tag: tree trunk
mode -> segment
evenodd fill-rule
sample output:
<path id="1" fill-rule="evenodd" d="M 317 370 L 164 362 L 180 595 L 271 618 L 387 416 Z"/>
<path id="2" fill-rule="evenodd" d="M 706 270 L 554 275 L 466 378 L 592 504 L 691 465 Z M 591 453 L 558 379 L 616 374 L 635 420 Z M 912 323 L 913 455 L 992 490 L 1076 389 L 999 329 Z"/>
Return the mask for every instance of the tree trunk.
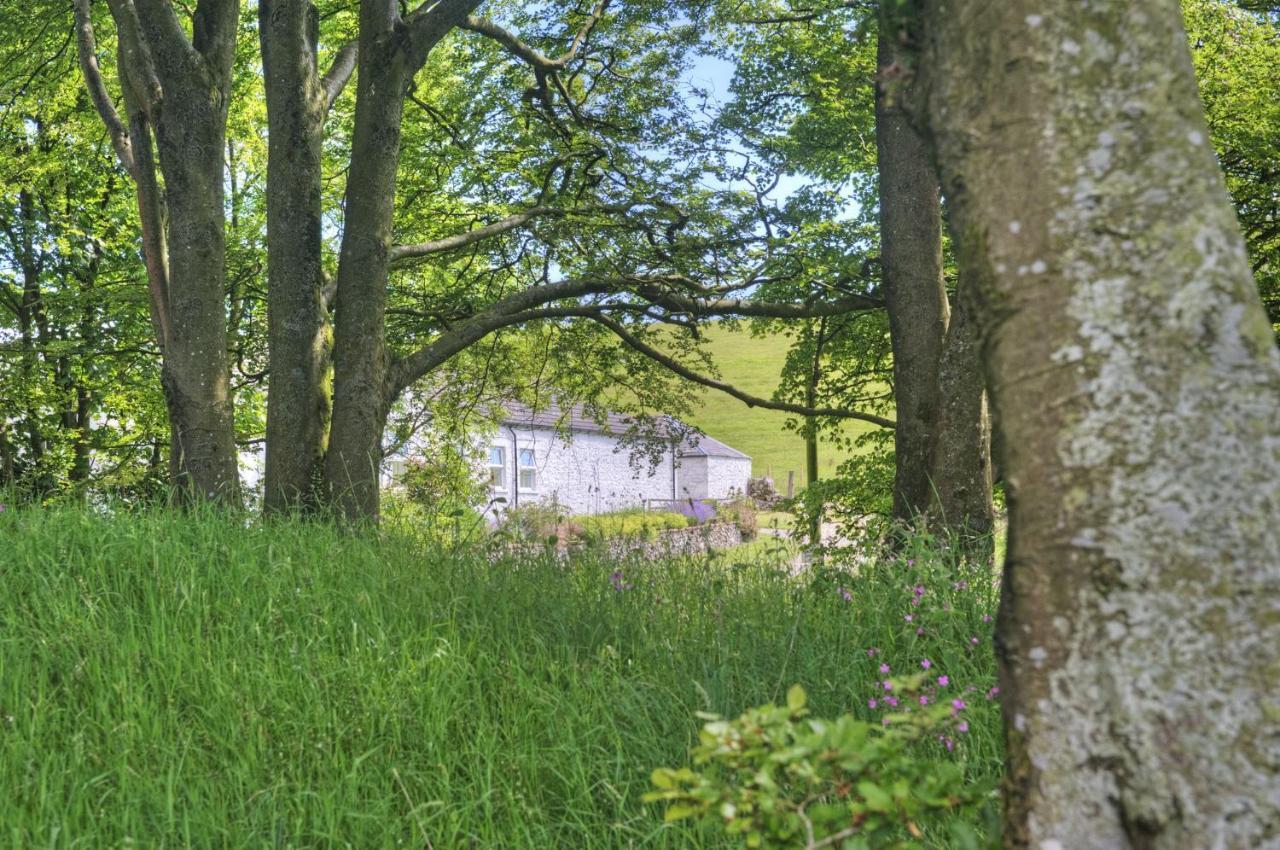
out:
<path id="1" fill-rule="evenodd" d="M 1008 755 L 1006 846 L 1021 848 L 1280 848 L 1280 735 L 1280 619 L 1276 614 L 1280 554 L 1280 361 L 1209 140 L 1176 0 L 1145 3 L 929 0 L 926 4 L 928 111 L 965 274 L 975 274 L 999 457 L 1010 495 L 1010 533 L 997 640 Z"/>
<path id="2" fill-rule="evenodd" d="M 121 82 L 127 109 L 127 128 L 118 116 L 97 69 L 89 0 L 74 0 L 80 62 L 92 98 L 108 129 L 120 160 L 135 180 L 155 328 L 162 355 L 162 384 L 172 432 L 171 476 L 180 496 L 235 504 L 239 502 L 238 465 L 226 335 L 224 197 L 222 160 L 238 10 L 237 0 L 200 0 L 192 16 L 190 39 L 173 6 L 160 0 L 114 1 L 109 4 L 117 28 Z M 164 189 L 161 193 L 152 152 L 152 130 Z"/>
<path id="3" fill-rule="evenodd" d="M 948 318 L 948 306 L 942 269 L 942 238 L 939 185 L 926 143 L 911 124 L 904 108 L 903 92 L 890 84 L 905 62 L 897 27 L 887 13 L 882 19 L 878 50 L 879 83 L 875 101 L 880 210 L 881 260 L 884 296 L 889 315 L 896 411 L 893 515 L 899 521 L 911 523 L 928 509 L 932 493 L 929 476 L 933 447 L 932 437 L 939 399 L 938 386 L 939 365 Z"/>
<path id="4" fill-rule="evenodd" d="M 333 416 L 329 448 L 325 460 L 325 486 L 329 497 L 345 518 L 377 520 L 379 507 L 379 474 L 382 458 L 382 438 L 391 404 L 406 386 L 394 377 L 385 338 L 385 311 L 403 103 L 407 88 L 435 44 L 465 18 L 481 0 L 441 0 L 401 18 L 394 3 L 383 0 L 361 0 L 355 123 L 347 184 L 344 227 L 337 277 L 333 359 L 334 375 Z"/>
<path id="5" fill-rule="evenodd" d="M 329 362 L 329 333 L 322 289 L 321 213 L 322 147 L 327 98 L 316 67 L 317 16 L 309 0 L 260 0 L 259 23 L 269 130 L 267 203 L 269 385 L 267 414 L 264 509 L 272 513 L 314 505 L 315 486 L 321 473 L 330 414 L 327 374 Z"/>
<path id="6" fill-rule="evenodd" d="M 388 356 L 385 341 L 385 307 L 404 90 L 411 76 L 405 54 L 392 43 L 393 27 L 377 3 L 366 2 L 362 8 L 355 122 L 345 208 L 345 224 L 338 267 L 334 354 L 334 409 L 330 446 L 326 459 L 326 482 L 331 500 L 348 519 L 377 519 L 379 507 L 379 472 L 382 459 L 381 442 L 389 407 Z"/>
<path id="7" fill-rule="evenodd" d="M 936 531 L 951 536 L 962 550 L 976 558 L 989 560 L 992 552 L 994 517 L 990 455 L 990 429 L 978 335 L 967 285 L 962 280 L 955 293 L 939 367 L 939 393 L 930 474 L 933 489 L 929 516 L 931 525 Z"/>

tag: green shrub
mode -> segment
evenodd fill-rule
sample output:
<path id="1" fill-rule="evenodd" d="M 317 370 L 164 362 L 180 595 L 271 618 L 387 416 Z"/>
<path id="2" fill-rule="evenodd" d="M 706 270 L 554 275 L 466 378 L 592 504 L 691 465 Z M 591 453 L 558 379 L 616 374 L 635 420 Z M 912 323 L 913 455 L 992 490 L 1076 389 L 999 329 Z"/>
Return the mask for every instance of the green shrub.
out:
<path id="1" fill-rule="evenodd" d="M 650 540 L 655 538 L 659 531 L 689 527 L 690 521 L 687 517 L 673 512 L 657 511 L 652 512 L 637 508 L 592 515 L 572 516 L 571 521 L 580 531 L 584 538 L 597 541 L 624 538 Z"/>
<path id="2" fill-rule="evenodd" d="M 987 784 L 967 784 L 958 763 L 938 760 L 923 750 L 942 741 L 948 750 L 957 726 L 966 728 L 963 699 L 922 705 L 916 700 L 928 692 L 928 678 L 923 674 L 892 682 L 908 710 L 886 714 L 879 725 L 843 715 L 832 721 L 808 718 L 806 692 L 797 684 L 788 692 L 786 706 L 767 705 L 749 710 L 733 721 L 709 714 L 692 754 L 694 768 L 657 768 L 650 779 L 657 790 L 646 795 L 645 800 L 665 802 L 667 822 L 689 818 L 716 823 L 749 848 L 911 848 L 924 846 L 922 823 L 946 824 L 949 849 L 972 850 L 978 846 L 977 833 L 962 820 L 945 819 L 962 812 L 971 820 L 990 796 Z"/>
<path id="3" fill-rule="evenodd" d="M 745 541 L 753 539 L 758 532 L 758 512 L 753 502 L 745 498 L 738 498 L 730 501 L 721 502 L 716 505 L 716 516 L 715 521 L 731 522 L 737 526 Z"/>

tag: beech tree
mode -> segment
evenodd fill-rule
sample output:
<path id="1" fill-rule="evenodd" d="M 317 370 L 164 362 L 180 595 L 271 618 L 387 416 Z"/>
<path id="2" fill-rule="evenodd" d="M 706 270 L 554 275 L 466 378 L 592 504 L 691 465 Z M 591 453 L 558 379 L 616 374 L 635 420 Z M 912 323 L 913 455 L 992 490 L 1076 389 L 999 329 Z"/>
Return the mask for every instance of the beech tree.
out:
<path id="1" fill-rule="evenodd" d="M 83 75 L 91 98 L 104 123 L 119 160 L 135 185 L 154 331 L 162 361 L 161 380 L 171 428 L 170 462 L 174 484 L 185 494 L 236 504 L 240 496 L 225 304 L 224 150 L 239 7 L 237 0 L 201 0 L 195 5 L 188 32 L 174 7 L 164 0 L 111 0 L 109 4 L 118 43 L 118 79 L 126 111 L 122 118 L 100 69 L 90 0 L 74 0 L 76 41 Z"/>
<path id="2" fill-rule="evenodd" d="M 1275 613 L 1280 564 L 1280 358 L 1256 289 L 1201 107 L 1178 3 L 929 0 L 917 7 L 925 38 L 915 71 L 927 82 L 927 114 L 959 247 L 961 271 L 973 279 L 1010 512 L 1009 544 L 997 637 L 1008 756 L 1006 847 L 1067 848 L 1268 848 L 1280 841 L 1276 725 L 1280 629 Z"/>

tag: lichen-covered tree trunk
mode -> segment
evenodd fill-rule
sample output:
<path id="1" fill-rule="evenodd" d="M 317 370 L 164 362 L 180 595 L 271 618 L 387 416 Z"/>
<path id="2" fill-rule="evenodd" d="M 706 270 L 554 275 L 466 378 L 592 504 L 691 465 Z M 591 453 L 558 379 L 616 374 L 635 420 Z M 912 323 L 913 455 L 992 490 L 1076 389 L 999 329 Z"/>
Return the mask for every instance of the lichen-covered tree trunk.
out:
<path id="1" fill-rule="evenodd" d="M 269 131 L 267 202 L 269 383 L 267 416 L 264 509 L 273 513 L 312 506 L 322 466 L 330 413 L 328 386 L 329 338 L 323 292 L 321 233 L 322 141 L 328 101 L 316 64 L 317 14 L 309 0 L 260 0 L 259 25 Z"/>
<path id="2" fill-rule="evenodd" d="M 904 63 L 896 25 L 887 16 L 882 23 L 878 51 L 878 64 L 881 81 L 876 93 L 876 133 L 879 179 L 881 258 L 884 297 L 888 311 L 893 358 L 894 397 L 896 409 L 893 517 L 903 522 L 913 522 L 928 509 L 931 497 L 930 466 L 938 401 L 938 370 L 948 318 L 948 305 L 942 269 L 942 233 L 938 179 L 925 142 L 912 125 L 905 110 L 905 91 L 892 84 Z"/>
<path id="3" fill-rule="evenodd" d="M 1008 754 L 1006 846 L 1021 848 L 1280 848 L 1280 358 L 1258 297 L 1203 119 L 1177 1 L 926 0 L 927 48 L 918 67 L 929 81 L 928 117 L 960 248 L 961 269 L 981 282 L 978 302 L 999 455 L 1010 498 L 1010 534 L 997 639 Z"/>

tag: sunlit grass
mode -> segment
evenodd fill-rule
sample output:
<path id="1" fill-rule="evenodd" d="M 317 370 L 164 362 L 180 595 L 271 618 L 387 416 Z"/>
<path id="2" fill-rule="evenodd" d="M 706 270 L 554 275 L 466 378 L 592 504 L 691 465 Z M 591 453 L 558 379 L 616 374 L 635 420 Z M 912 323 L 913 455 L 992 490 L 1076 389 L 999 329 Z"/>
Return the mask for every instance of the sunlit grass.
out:
<path id="1" fill-rule="evenodd" d="M 0 517 L 0 788 L 0 836 L 11 847 L 424 847 L 720 847 L 722 838 L 661 824 L 661 812 L 639 801 L 654 766 L 682 763 L 698 729 L 697 710 L 733 715 L 802 682 L 818 715 L 852 711 L 865 717 L 883 659 L 909 667 L 924 656 L 974 694 L 990 686 L 989 588 L 956 592 L 933 565 L 922 636 L 902 619 L 931 554 L 922 550 L 854 579 L 792 578 L 766 542 L 722 556 L 655 564 L 584 561 L 569 566 L 535 558 L 496 562 L 469 552 L 445 552 L 401 535 L 345 534 L 319 523 L 247 524 L 217 517 L 159 513 L 105 518 L 84 511 L 7 510 Z M 975 776 L 994 776 L 1001 761 L 994 705 L 977 698 L 971 732 L 954 753 Z M 613 571 L 622 570 L 632 590 L 615 591 Z"/>
<path id="2" fill-rule="evenodd" d="M 689 394 L 697 400 L 690 422 L 710 435 L 752 456 L 754 476 L 770 474 L 780 490 L 785 490 L 789 472 L 794 472 L 797 490 L 805 485 L 805 447 L 803 437 L 783 427 L 790 416 L 783 412 L 750 407 L 725 393 L 689 383 Z M 745 326 L 735 329 L 711 323 L 703 331 L 723 380 L 755 395 L 770 398 L 777 387 L 790 340 L 781 335 L 758 337 L 751 334 Z M 851 453 L 822 442 L 819 449 L 819 472 L 822 477 L 833 475 L 839 463 L 849 457 Z M 851 421 L 846 430 L 851 437 L 874 429 L 872 425 Z"/>

